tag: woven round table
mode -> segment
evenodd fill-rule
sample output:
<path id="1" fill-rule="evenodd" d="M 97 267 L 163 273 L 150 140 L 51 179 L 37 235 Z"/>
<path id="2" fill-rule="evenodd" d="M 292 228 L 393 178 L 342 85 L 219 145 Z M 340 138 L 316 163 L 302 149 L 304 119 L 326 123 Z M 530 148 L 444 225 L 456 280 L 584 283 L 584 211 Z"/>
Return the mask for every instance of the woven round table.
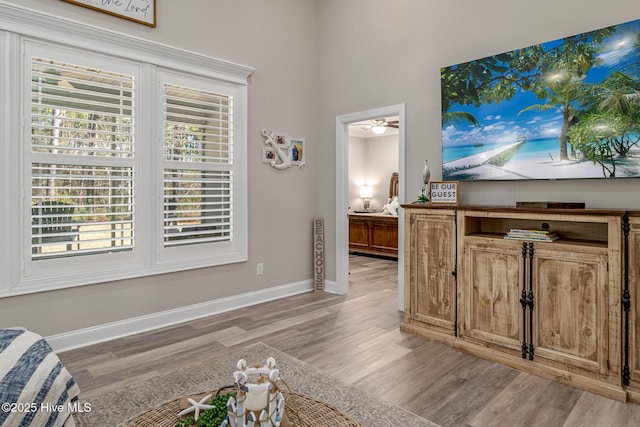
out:
<path id="1" fill-rule="evenodd" d="M 306 396 L 295 393 L 285 393 L 285 408 L 286 414 L 292 426 L 309 427 L 361 427 L 363 426 L 347 415 L 327 404 Z M 174 399 L 159 406 L 145 411 L 131 418 L 119 426 L 122 427 L 176 427 L 178 420 L 177 415 L 180 411 L 179 404 L 180 399 Z"/>

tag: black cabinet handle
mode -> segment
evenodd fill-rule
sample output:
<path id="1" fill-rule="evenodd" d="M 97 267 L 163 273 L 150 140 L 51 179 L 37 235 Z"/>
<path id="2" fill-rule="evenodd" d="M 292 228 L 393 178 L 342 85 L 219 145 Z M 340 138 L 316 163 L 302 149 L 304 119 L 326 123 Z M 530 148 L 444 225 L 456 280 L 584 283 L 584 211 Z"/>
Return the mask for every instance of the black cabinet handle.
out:
<path id="1" fill-rule="evenodd" d="M 522 290 L 520 300 L 522 306 L 523 314 L 523 319 L 522 326 L 523 324 L 522 337 L 522 358 L 525 359 L 527 358 L 528 351 L 526 328 L 527 297 L 526 286 L 527 282 L 526 271 L 526 257 L 528 251 L 526 242 L 522 242 L 522 259 L 523 257 L 522 266 Z"/>

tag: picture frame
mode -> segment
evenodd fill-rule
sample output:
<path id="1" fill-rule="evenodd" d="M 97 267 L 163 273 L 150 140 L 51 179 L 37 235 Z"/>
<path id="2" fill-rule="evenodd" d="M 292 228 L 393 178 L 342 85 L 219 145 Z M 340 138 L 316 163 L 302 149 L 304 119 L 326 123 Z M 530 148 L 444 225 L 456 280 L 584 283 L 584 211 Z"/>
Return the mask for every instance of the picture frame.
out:
<path id="1" fill-rule="evenodd" d="M 305 138 L 293 137 L 287 139 L 290 156 L 291 162 L 292 165 L 301 166 L 305 164 L 305 154 L 306 150 L 305 143 Z"/>
<path id="2" fill-rule="evenodd" d="M 84 7 L 148 26 L 152 27 L 156 27 L 156 0 L 116 0 L 110 1 L 88 0 L 61 0 L 66 2 Z"/>
<path id="3" fill-rule="evenodd" d="M 273 138 L 275 142 L 278 146 L 288 146 L 288 139 L 287 141 L 288 134 L 284 132 L 274 132 L 274 134 Z"/>
<path id="4" fill-rule="evenodd" d="M 459 201 L 458 198 L 458 181 L 431 181 L 429 185 L 430 203 L 435 204 L 449 204 L 458 205 Z"/>
<path id="5" fill-rule="evenodd" d="M 273 147 L 267 145 L 263 145 L 262 148 L 262 162 L 265 163 L 270 163 L 276 161 L 277 161 L 278 157 L 277 153 Z"/>

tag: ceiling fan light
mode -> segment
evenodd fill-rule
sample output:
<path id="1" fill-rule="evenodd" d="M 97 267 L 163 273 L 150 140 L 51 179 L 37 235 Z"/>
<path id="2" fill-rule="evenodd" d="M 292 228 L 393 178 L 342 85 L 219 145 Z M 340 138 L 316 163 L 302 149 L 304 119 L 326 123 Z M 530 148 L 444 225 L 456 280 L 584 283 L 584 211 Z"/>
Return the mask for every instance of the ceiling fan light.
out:
<path id="1" fill-rule="evenodd" d="M 375 125 L 371 127 L 371 131 L 375 134 L 379 135 L 384 134 L 386 130 L 386 126 L 379 125 Z"/>

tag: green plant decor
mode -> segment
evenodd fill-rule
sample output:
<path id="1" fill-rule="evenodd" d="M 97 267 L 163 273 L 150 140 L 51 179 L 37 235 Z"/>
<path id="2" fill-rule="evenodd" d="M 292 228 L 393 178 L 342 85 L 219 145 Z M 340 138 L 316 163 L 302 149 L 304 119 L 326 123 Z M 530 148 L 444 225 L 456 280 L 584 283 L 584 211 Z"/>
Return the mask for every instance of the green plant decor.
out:
<path id="1" fill-rule="evenodd" d="M 227 415 L 227 403 L 230 397 L 236 397 L 236 392 L 221 394 L 211 399 L 210 405 L 214 405 L 214 408 L 208 409 L 201 412 L 197 423 L 192 415 L 178 421 L 177 427 L 190 427 L 194 426 L 201 427 L 219 427 L 226 417 Z"/>
<path id="2" fill-rule="evenodd" d="M 423 187 L 421 193 L 416 202 L 417 203 L 427 203 L 429 202 L 429 198 L 427 194 L 426 193 L 426 187 Z"/>

